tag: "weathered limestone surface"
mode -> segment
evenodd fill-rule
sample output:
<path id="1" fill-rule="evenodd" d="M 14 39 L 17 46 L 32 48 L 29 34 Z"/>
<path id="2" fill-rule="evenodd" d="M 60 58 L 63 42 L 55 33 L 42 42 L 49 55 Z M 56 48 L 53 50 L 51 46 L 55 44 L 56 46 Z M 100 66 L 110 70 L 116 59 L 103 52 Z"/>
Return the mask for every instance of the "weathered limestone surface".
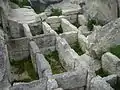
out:
<path id="1" fill-rule="evenodd" d="M 78 54 L 72 49 L 71 49 L 69 45 L 64 38 L 62 38 L 58 37 L 57 39 L 57 43 L 56 48 L 59 54 L 59 57 L 61 61 L 60 61 L 65 69 L 69 71 L 69 70 L 73 70 L 75 67 L 75 60 L 78 56 Z"/>
<path id="2" fill-rule="evenodd" d="M 55 30 L 58 30 L 58 27 L 60 27 L 60 22 L 61 24 L 60 18 L 57 16 L 50 16 L 52 17 L 48 17 L 46 20 L 47 23 L 50 24 L 51 28 Z"/>
<path id="3" fill-rule="evenodd" d="M 91 31 L 89 31 L 87 26 L 82 25 L 83 26 L 81 26 L 77 29 L 82 32 L 80 33 L 86 36 L 86 37 L 91 34 Z"/>
<path id="4" fill-rule="evenodd" d="M 108 52 L 106 53 L 102 56 L 102 68 L 106 71 L 111 74 L 116 74 L 120 75 L 120 59 L 114 55 Z"/>
<path id="5" fill-rule="evenodd" d="M 56 88 L 58 89 L 53 89 L 56 90 L 64 90 L 61 88 Z"/>
<path id="6" fill-rule="evenodd" d="M 50 79 L 52 78 L 48 79 L 47 84 L 47 90 L 53 90 L 59 87 L 58 86 L 58 85 L 56 80 L 54 79 Z"/>
<path id="7" fill-rule="evenodd" d="M 22 60 L 26 58 L 30 55 L 29 50 L 29 39 L 27 38 L 21 38 L 17 39 L 14 39 L 9 41 L 8 44 L 8 52 L 10 60 Z"/>
<path id="8" fill-rule="evenodd" d="M 78 42 L 82 50 L 82 51 L 86 52 L 87 49 L 88 51 L 88 42 L 87 38 L 83 35 L 82 36 L 81 31 L 79 31 L 78 34 Z"/>
<path id="9" fill-rule="evenodd" d="M 38 14 L 37 18 L 43 19 L 41 20 L 43 21 L 47 19 L 47 16 L 45 12 Z"/>
<path id="10" fill-rule="evenodd" d="M 63 32 L 78 31 L 77 27 L 76 27 L 73 25 L 67 20 L 62 18 L 61 21 L 61 26 L 63 30 Z"/>
<path id="11" fill-rule="evenodd" d="M 46 22 L 50 24 L 55 23 L 56 23 L 60 22 L 60 18 L 57 16 L 51 16 L 50 18 L 49 16 L 46 20 Z"/>
<path id="12" fill-rule="evenodd" d="M 99 70 L 101 67 L 100 61 L 98 60 L 94 60 L 96 59 L 92 58 L 86 54 L 84 54 L 79 57 L 79 61 L 78 61 L 81 65 L 82 63 L 84 67 L 87 67 L 87 69 L 94 72 L 95 71 Z M 84 62 L 84 63 L 83 64 L 83 62 Z M 79 65 L 79 64 L 78 63 L 78 65 Z"/>
<path id="13" fill-rule="evenodd" d="M 116 0 L 86 0 L 85 16 L 86 14 L 87 18 L 94 19 L 95 19 L 99 21 L 104 24 L 104 23 L 108 23 L 109 21 L 114 20 L 117 18 L 117 13 L 118 11 L 117 6 L 117 2 L 116 1 L 118 0 L 114 1 Z"/>
<path id="14" fill-rule="evenodd" d="M 37 45 L 34 41 L 32 41 L 28 44 L 30 45 L 29 49 L 30 47 L 30 54 L 32 62 L 33 65 L 36 71 L 37 71 L 37 67 L 36 56 L 37 53 L 40 53 L 40 51 Z"/>
<path id="15" fill-rule="evenodd" d="M 100 30 L 92 32 L 95 33 L 93 35 L 95 35 L 95 39 L 90 41 L 89 39 L 89 43 L 94 44 L 89 47 L 91 51 L 92 54 L 96 54 L 93 56 L 97 56 L 100 57 L 102 53 L 108 51 L 109 48 L 115 45 L 119 45 L 120 43 L 120 38 L 119 40 L 120 36 L 120 29 L 119 31 L 120 25 L 120 18 L 118 18 L 118 19 L 107 24 L 100 29 Z M 92 36 L 92 34 L 90 35 Z"/>
<path id="16" fill-rule="evenodd" d="M 19 38 L 24 36 L 24 33 L 22 24 L 28 24 L 33 35 L 37 34 L 42 32 L 41 27 L 41 19 L 37 17 L 39 16 L 34 12 L 34 10 L 33 9 L 21 8 L 17 9 L 13 9 L 9 12 L 8 21 L 10 29 L 10 33 L 8 33 L 12 36 L 11 37 L 15 38 Z"/>
<path id="17" fill-rule="evenodd" d="M 8 20 L 7 22 L 8 15 L 9 9 L 10 11 L 8 0 L 0 0 L 0 23 L 2 24 L 4 32 L 5 31 L 7 31 L 7 29 L 8 23 L 7 25 Z"/>
<path id="18" fill-rule="evenodd" d="M 78 23 L 81 25 L 87 25 L 88 22 L 84 15 L 78 15 Z"/>
<path id="19" fill-rule="evenodd" d="M 117 80 L 117 75 L 115 74 L 111 74 L 113 75 L 110 75 L 106 77 L 102 78 L 113 87 L 116 87 L 114 86 L 118 83 Z"/>
<path id="20" fill-rule="evenodd" d="M 78 32 L 74 31 L 70 31 L 72 32 L 67 32 L 60 34 L 61 38 L 65 38 L 65 39 L 70 45 L 74 45 L 78 40 Z"/>
<path id="21" fill-rule="evenodd" d="M 57 74 L 53 76 L 56 80 L 57 81 L 59 86 L 66 90 L 66 89 L 75 90 L 77 89 L 75 88 L 80 88 L 85 86 L 86 84 L 86 77 L 87 73 L 86 70 L 81 70 L 83 69 L 79 70 L 80 73 L 77 72 L 79 71 L 73 72 L 68 72 L 61 74 Z"/>
<path id="22" fill-rule="evenodd" d="M 42 78 L 44 76 L 48 77 L 48 78 L 52 76 L 52 71 L 50 66 L 48 62 L 49 61 L 46 61 L 45 57 L 41 54 L 37 53 L 36 56 L 36 60 L 37 68 L 39 76 L 41 76 L 42 73 Z"/>
<path id="23" fill-rule="evenodd" d="M 33 81 L 29 83 L 18 83 L 11 87 L 10 86 L 10 90 L 21 90 L 19 89 L 24 90 L 46 90 L 47 86 L 46 82 L 47 84 L 47 79 L 45 78 L 41 78 L 41 79 L 34 81 Z"/>
<path id="24" fill-rule="evenodd" d="M 99 76 L 94 77 L 91 81 L 90 90 L 114 90 L 106 81 Z"/>
<path id="25" fill-rule="evenodd" d="M 32 34 L 28 25 L 29 24 L 23 24 L 24 32 L 25 36 L 29 38 L 32 38 Z"/>

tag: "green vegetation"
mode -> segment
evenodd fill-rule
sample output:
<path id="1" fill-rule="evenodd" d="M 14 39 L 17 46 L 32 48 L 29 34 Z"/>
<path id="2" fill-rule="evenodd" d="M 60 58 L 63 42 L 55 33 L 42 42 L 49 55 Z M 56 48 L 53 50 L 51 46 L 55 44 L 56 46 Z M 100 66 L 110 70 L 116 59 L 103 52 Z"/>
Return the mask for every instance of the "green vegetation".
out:
<path id="1" fill-rule="evenodd" d="M 78 53 L 78 55 L 81 55 L 85 53 L 82 51 L 80 46 L 79 45 L 78 41 L 76 42 L 75 43 L 75 44 L 70 47 L 75 50 L 76 53 Z"/>
<path id="2" fill-rule="evenodd" d="M 11 66 L 16 68 L 17 70 L 13 73 L 15 74 L 19 74 L 17 75 L 24 73 L 26 70 L 28 74 L 30 78 L 31 79 L 27 79 L 27 78 L 23 80 L 20 81 L 25 82 L 29 82 L 35 80 L 39 79 L 38 78 L 38 74 L 36 73 L 31 60 L 25 60 L 17 61 L 14 60 L 10 61 Z M 14 82 L 20 82 L 16 80 L 15 80 Z"/>
<path id="3" fill-rule="evenodd" d="M 101 21 L 93 19 L 88 19 L 88 21 L 87 26 L 89 31 L 92 31 L 94 27 L 94 25 L 99 25 L 103 26 L 103 23 Z"/>
<path id="4" fill-rule="evenodd" d="M 45 55 L 45 57 L 48 61 L 51 66 L 51 67 L 53 74 L 57 74 L 62 73 L 67 71 L 62 67 L 62 65 L 59 60 L 58 52 L 56 51 L 52 51 L 54 52 L 49 53 L 51 54 Z"/>
<path id="5" fill-rule="evenodd" d="M 30 5 L 28 1 L 29 0 L 9 0 L 12 2 L 20 6 L 21 7 L 25 6 L 29 6 Z"/>
<path id="6" fill-rule="evenodd" d="M 56 30 L 57 34 L 63 33 L 63 28 L 62 30 L 61 24 L 58 28 L 58 30 Z"/>
<path id="7" fill-rule="evenodd" d="M 114 45 L 116 46 L 110 47 L 109 51 L 113 54 L 116 55 L 119 59 L 120 57 L 120 45 Z"/>
<path id="8" fill-rule="evenodd" d="M 56 9 L 52 8 L 51 11 L 52 11 L 51 16 L 58 16 L 62 15 L 62 10 L 58 8 Z"/>
<path id="9" fill-rule="evenodd" d="M 95 74 L 100 76 L 102 77 L 105 77 L 109 75 L 109 74 L 106 70 L 105 72 L 102 68 L 100 69 L 94 73 L 97 73 Z"/>

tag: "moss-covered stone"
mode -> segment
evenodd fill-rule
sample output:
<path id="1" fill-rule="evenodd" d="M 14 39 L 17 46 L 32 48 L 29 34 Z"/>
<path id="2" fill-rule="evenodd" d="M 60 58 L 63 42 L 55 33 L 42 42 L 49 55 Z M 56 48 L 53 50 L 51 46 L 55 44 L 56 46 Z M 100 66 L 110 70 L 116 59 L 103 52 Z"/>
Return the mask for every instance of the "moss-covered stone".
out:
<path id="1" fill-rule="evenodd" d="M 54 51 L 52 52 L 47 55 L 45 55 L 45 57 L 48 61 L 51 67 L 53 74 L 57 74 L 62 73 L 67 71 L 62 67 L 62 63 L 61 65 L 59 58 L 58 53 L 57 51 Z"/>

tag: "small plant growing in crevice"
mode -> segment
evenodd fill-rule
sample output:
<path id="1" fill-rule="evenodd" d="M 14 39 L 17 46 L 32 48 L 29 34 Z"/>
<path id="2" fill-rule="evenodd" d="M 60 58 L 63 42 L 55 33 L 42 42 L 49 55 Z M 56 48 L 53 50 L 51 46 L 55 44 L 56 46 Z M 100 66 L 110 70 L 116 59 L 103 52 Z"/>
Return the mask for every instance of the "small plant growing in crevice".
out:
<path id="1" fill-rule="evenodd" d="M 120 58 L 120 45 L 115 45 L 111 47 L 110 46 L 109 50 L 111 53 L 115 55 L 119 58 Z"/>
<path id="2" fill-rule="evenodd" d="M 47 55 L 45 55 L 46 60 L 48 61 L 51 67 L 53 74 L 57 74 L 62 73 L 67 71 L 65 70 L 60 62 L 59 58 L 58 53 L 57 51 L 54 51 L 52 52 Z"/>
<path id="3" fill-rule="evenodd" d="M 80 46 L 79 45 L 78 41 L 77 40 L 74 44 L 74 45 L 71 46 L 72 50 L 73 48 L 75 52 L 79 54 L 77 55 L 81 55 L 85 53 L 82 51 Z"/>
<path id="4" fill-rule="evenodd" d="M 52 11 L 51 16 L 58 16 L 62 15 L 62 10 L 59 8 L 56 9 L 52 8 L 51 11 Z"/>
<path id="5" fill-rule="evenodd" d="M 88 19 L 88 21 L 87 26 L 89 31 L 92 31 L 94 27 L 94 25 L 99 25 L 103 26 L 105 24 L 103 22 L 95 19 Z"/>
<path id="6" fill-rule="evenodd" d="M 106 70 L 105 72 L 102 68 L 100 69 L 94 73 L 97 73 L 95 74 L 100 76 L 102 77 L 105 77 L 109 75 L 109 74 Z"/>
<path id="7" fill-rule="evenodd" d="M 63 33 L 63 30 L 61 24 L 58 28 L 58 30 L 56 30 L 57 34 Z"/>
<path id="8" fill-rule="evenodd" d="M 93 19 L 89 20 L 88 21 L 87 26 L 89 31 L 92 31 L 94 27 L 95 24 L 96 26 L 96 20 L 91 20 Z"/>

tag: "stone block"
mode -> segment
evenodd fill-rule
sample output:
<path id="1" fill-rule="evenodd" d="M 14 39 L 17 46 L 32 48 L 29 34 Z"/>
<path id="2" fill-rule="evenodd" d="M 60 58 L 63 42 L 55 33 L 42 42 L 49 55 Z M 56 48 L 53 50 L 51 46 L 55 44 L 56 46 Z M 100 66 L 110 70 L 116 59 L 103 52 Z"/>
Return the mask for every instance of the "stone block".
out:
<path id="1" fill-rule="evenodd" d="M 103 70 L 104 70 L 111 74 L 116 74 L 120 76 L 120 59 L 114 55 L 109 52 L 105 53 L 102 57 L 102 66 Z"/>
<path id="2" fill-rule="evenodd" d="M 64 33 L 65 32 L 74 31 L 78 31 L 77 27 L 76 27 L 69 22 L 68 20 L 62 18 L 61 21 L 61 25 Z"/>
<path id="3" fill-rule="evenodd" d="M 91 34 L 92 32 L 88 30 L 88 27 L 83 25 L 84 26 L 81 26 L 77 29 L 82 32 L 80 33 L 82 34 L 87 37 L 87 36 Z"/>
<path id="4" fill-rule="evenodd" d="M 51 77 L 52 75 L 52 71 L 50 66 L 48 62 L 42 54 L 37 53 L 36 56 L 36 61 L 37 67 L 37 71 L 40 77 L 41 77 L 41 73 L 42 75 L 42 77 Z"/>
<path id="5" fill-rule="evenodd" d="M 53 76 L 58 83 L 59 87 L 60 87 L 66 90 L 67 89 L 71 90 L 71 89 L 75 88 L 73 89 L 76 90 L 76 88 L 84 87 L 86 84 L 86 78 L 87 72 L 86 71 L 81 69 L 82 70 L 71 72 L 67 72 L 60 74 L 53 75 Z"/>
<path id="6" fill-rule="evenodd" d="M 29 83 L 19 83 L 15 84 L 8 89 L 10 90 L 46 90 L 47 88 L 47 83 L 46 85 L 47 82 L 47 78 L 41 78 L 41 79 L 33 81 Z"/>
<path id="7" fill-rule="evenodd" d="M 87 25 L 88 22 L 84 15 L 78 15 L 78 23 L 81 25 Z"/>
<path id="8" fill-rule="evenodd" d="M 52 17 L 48 17 L 46 20 L 47 23 L 52 24 L 56 23 L 60 23 L 60 18 L 57 16 L 50 16 Z"/>
<path id="9" fill-rule="evenodd" d="M 33 65 L 36 71 L 37 71 L 37 67 L 36 58 L 36 54 L 39 53 L 40 53 L 40 51 L 37 45 L 34 41 L 30 41 L 30 54 Z"/>
<path id="10" fill-rule="evenodd" d="M 107 83 L 104 79 L 99 76 L 94 77 L 91 81 L 90 90 L 115 90 L 110 86 L 111 85 Z"/>
<path id="11" fill-rule="evenodd" d="M 58 85 L 56 80 L 51 78 L 49 80 L 48 78 L 47 85 L 47 90 L 53 90 L 59 87 L 58 86 Z"/>
<path id="12" fill-rule="evenodd" d="M 113 87 L 115 87 L 116 86 L 118 82 L 117 83 L 118 78 L 117 75 L 113 74 L 114 75 L 109 75 L 109 76 L 102 78 Z"/>
<path id="13" fill-rule="evenodd" d="M 38 14 L 37 19 L 41 19 L 43 21 L 47 19 L 47 16 L 45 12 Z"/>
<path id="14" fill-rule="evenodd" d="M 74 31 L 70 31 L 72 32 L 67 32 L 60 34 L 61 38 L 65 38 L 66 41 L 71 45 L 73 45 L 76 41 L 77 43 L 78 37 L 78 32 Z"/>
<path id="15" fill-rule="evenodd" d="M 81 48 L 83 52 L 87 52 L 85 51 L 88 50 L 88 42 L 87 38 L 83 35 L 82 36 L 81 32 L 78 32 L 78 41 Z"/>
<path id="16" fill-rule="evenodd" d="M 79 7 L 80 8 L 72 9 L 68 9 L 62 10 L 62 15 L 66 15 L 65 16 L 67 15 L 80 13 L 81 12 L 81 8 Z"/>
<path id="17" fill-rule="evenodd" d="M 29 38 L 32 38 L 32 34 L 28 25 L 29 24 L 23 24 L 24 32 L 25 36 Z"/>

